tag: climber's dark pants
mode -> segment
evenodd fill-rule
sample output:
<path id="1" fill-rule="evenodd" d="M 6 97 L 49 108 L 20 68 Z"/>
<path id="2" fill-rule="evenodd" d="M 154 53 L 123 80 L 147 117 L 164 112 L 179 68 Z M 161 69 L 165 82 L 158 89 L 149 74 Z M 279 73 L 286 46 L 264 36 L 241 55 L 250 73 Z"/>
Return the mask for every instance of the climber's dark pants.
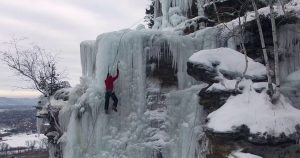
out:
<path id="1" fill-rule="evenodd" d="M 113 105 L 115 107 L 117 107 L 118 100 L 114 92 L 106 91 L 105 96 L 105 110 L 108 110 L 109 105 L 109 101 L 110 97 L 112 98 L 114 102 Z"/>

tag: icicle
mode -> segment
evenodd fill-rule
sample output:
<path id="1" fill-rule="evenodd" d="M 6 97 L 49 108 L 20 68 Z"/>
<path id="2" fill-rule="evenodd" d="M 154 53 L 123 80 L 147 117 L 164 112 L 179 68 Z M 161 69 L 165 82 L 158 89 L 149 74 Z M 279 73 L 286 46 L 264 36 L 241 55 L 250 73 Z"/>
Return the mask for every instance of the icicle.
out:
<path id="1" fill-rule="evenodd" d="M 180 8 L 186 16 L 187 16 L 187 15 L 191 9 L 191 8 L 193 4 L 194 0 L 171 0 L 172 6 L 173 7 L 177 6 L 180 7 Z"/>
<path id="2" fill-rule="evenodd" d="M 287 25 L 280 27 L 278 33 L 279 39 L 278 43 L 279 43 L 280 54 L 282 54 L 283 59 L 284 60 L 280 62 L 280 75 L 282 80 L 291 73 L 297 71 L 300 67 L 300 35 L 294 32 L 299 32 L 299 28 L 300 26 L 297 24 L 289 24 L 291 25 Z"/>

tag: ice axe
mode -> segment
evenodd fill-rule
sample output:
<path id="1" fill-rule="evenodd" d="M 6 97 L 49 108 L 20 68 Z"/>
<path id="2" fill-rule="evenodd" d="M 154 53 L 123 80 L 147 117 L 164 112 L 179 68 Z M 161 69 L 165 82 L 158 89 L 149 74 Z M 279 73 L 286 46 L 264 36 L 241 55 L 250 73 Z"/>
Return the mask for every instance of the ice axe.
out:
<path id="1" fill-rule="evenodd" d="M 117 68 L 118 70 L 118 65 L 120 62 L 119 60 L 117 63 Z"/>

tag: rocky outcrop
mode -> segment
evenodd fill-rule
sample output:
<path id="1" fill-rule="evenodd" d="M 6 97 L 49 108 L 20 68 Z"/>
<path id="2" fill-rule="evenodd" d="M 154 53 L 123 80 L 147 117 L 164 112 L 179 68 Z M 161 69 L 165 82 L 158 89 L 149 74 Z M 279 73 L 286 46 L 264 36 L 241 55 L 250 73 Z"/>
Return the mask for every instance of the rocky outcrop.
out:
<path id="1" fill-rule="evenodd" d="M 196 32 L 197 31 L 206 27 L 210 27 L 214 26 L 216 22 L 205 17 L 202 17 L 198 16 L 200 17 L 196 17 L 192 19 L 185 21 L 184 26 L 184 28 L 180 28 L 184 31 L 183 32 L 185 35 Z"/>
<path id="2" fill-rule="evenodd" d="M 225 158 L 233 151 L 234 151 L 238 150 L 242 148 L 242 151 L 247 153 L 251 153 L 260 156 L 264 158 L 296 158 L 300 157 L 300 149 L 299 145 L 295 144 L 289 144 L 288 142 L 275 145 L 273 144 L 255 144 L 250 142 L 243 139 L 241 139 L 247 135 L 247 131 L 248 130 L 244 129 L 244 133 L 239 133 L 221 134 L 211 133 L 207 132 L 207 136 L 210 142 L 209 143 L 209 148 L 213 150 L 207 155 L 207 158 Z"/>
<path id="3" fill-rule="evenodd" d="M 210 87 L 209 85 L 208 87 L 201 90 L 198 95 L 199 95 L 200 99 L 199 103 L 203 106 L 207 113 L 210 113 L 216 110 L 221 107 L 221 106 L 225 104 L 226 101 L 230 96 L 239 94 L 241 93 L 240 91 L 232 90 L 208 90 L 206 89 Z"/>
<path id="4" fill-rule="evenodd" d="M 187 73 L 194 78 L 199 81 L 205 82 L 210 84 L 219 82 L 220 81 L 216 78 L 218 75 L 217 71 L 215 67 L 210 67 L 203 64 L 196 64 L 191 62 L 187 62 Z M 216 66 L 215 64 L 214 66 Z"/>
<path id="5" fill-rule="evenodd" d="M 218 83 L 219 81 L 218 75 L 219 76 L 217 68 L 218 62 L 214 63 L 212 67 L 199 63 L 195 64 L 197 63 L 188 62 L 187 65 L 187 70 L 188 74 L 196 79 L 196 80 L 211 84 L 212 83 Z M 226 78 L 232 80 L 232 79 L 236 79 L 242 77 L 242 75 L 241 73 L 224 70 L 220 69 L 220 73 Z M 250 79 L 255 82 L 263 82 L 267 80 L 267 77 L 265 76 L 254 76 L 246 75 L 245 77 L 246 79 Z"/>
<path id="6" fill-rule="evenodd" d="M 196 80 L 208 83 L 208 84 L 217 83 L 223 79 L 234 80 L 238 80 L 243 77 L 243 74 L 245 66 L 245 58 L 243 54 L 235 50 L 228 48 L 222 47 L 224 48 L 211 49 L 207 50 L 203 50 L 193 54 L 189 59 L 187 63 L 187 70 L 188 74 L 196 79 Z M 247 71 L 246 72 L 244 78 L 252 80 L 254 82 L 261 82 L 266 81 L 267 77 L 266 76 L 266 71 L 264 65 L 248 57 L 247 59 L 248 63 Z"/>
<path id="7" fill-rule="evenodd" d="M 216 6 L 219 13 L 220 20 L 223 22 L 227 22 L 237 18 L 239 15 L 239 11 L 240 13 L 241 17 L 242 16 L 244 15 L 246 11 L 253 10 L 252 4 L 246 1 L 248 0 L 242 0 L 238 1 L 234 0 L 216 0 Z M 213 20 L 217 21 L 216 11 L 215 10 L 212 2 L 208 3 L 204 6 L 204 11 L 206 15 L 209 19 L 213 19 Z M 255 0 L 258 8 L 261 8 L 266 6 L 266 4 L 260 0 Z M 242 5 L 245 4 L 247 5 Z"/>

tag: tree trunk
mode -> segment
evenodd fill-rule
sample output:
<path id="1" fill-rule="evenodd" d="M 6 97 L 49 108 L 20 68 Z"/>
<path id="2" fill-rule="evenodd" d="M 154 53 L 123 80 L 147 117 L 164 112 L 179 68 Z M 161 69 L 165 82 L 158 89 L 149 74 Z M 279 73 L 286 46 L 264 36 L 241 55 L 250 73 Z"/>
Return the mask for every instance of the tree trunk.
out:
<path id="1" fill-rule="evenodd" d="M 268 81 L 268 89 L 271 97 L 272 95 L 273 97 L 274 90 L 273 90 L 271 74 L 270 73 L 270 67 L 268 58 L 266 49 L 265 42 L 263 34 L 262 27 L 260 21 L 259 14 L 257 8 L 257 7 L 254 0 L 251 0 L 253 8 L 254 8 L 255 14 L 256 19 L 259 32 L 261 43 L 262 48 L 263 52 L 264 60 L 265 61 Z"/>
<path id="2" fill-rule="evenodd" d="M 281 1 L 283 0 L 278 0 L 280 5 L 281 5 L 282 10 L 285 15 L 286 13 L 284 6 L 284 2 Z"/>
<path id="3" fill-rule="evenodd" d="M 218 10 L 216 4 L 216 0 L 213 0 L 213 3 L 214 9 L 216 13 L 218 23 L 220 23 L 220 19 Z"/>
<path id="4" fill-rule="evenodd" d="M 244 27 L 241 21 L 241 15 L 240 17 L 241 10 L 239 13 L 239 30 L 240 28 L 238 35 L 240 42 L 240 47 L 245 58 L 245 67 L 241 78 L 236 82 L 235 86 L 235 90 L 238 90 L 238 86 L 241 81 L 245 78 L 246 73 L 248 69 L 248 61 L 249 63 L 248 59 L 247 52 L 244 42 L 245 37 L 244 36 Z M 245 22 L 246 20 L 247 15 L 245 13 L 244 20 Z"/>
<path id="5" fill-rule="evenodd" d="M 277 34 L 274 11 L 273 3 L 270 1 L 269 0 L 270 10 L 271 24 L 272 28 L 272 32 L 273 40 L 274 50 L 275 68 L 275 80 L 276 86 L 274 95 L 272 97 L 272 101 L 275 102 L 279 99 L 280 95 L 280 82 L 279 65 L 279 58 L 278 43 Z"/>

